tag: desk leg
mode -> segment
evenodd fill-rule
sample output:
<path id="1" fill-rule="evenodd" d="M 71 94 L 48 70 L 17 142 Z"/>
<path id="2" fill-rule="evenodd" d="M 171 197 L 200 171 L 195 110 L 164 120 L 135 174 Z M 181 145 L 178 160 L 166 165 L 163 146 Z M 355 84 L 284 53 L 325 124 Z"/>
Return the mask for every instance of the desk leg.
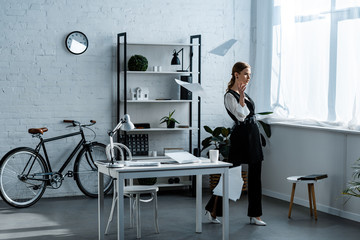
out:
<path id="1" fill-rule="evenodd" d="M 99 240 L 103 240 L 104 238 L 104 230 L 105 232 L 104 223 L 104 185 L 103 187 L 104 182 L 103 173 L 99 172 L 98 173 L 98 238 Z"/>
<path id="2" fill-rule="evenodd" d="M 202 194 L 202 175 L 196 175 L 196 231 L 197 233 L 201 233 L 202 231 Z"/>
<path id="3" fill-rule="evenodd" d="M 117 213 L 118 223 L 117 227 L 118 237 L 117 239 L 119 240 L 123 240 L 125 239 L 124 228 L 124 179 L 120 177 L 122 176 L 119 173 L 117 179 L 118 182 L 117 187 L 118 196 L 117 207 Z"/>
<path id="4" fill-rule="evenodd" d="M 221 239 L 225 240 L 229 240 L 229 170 L 228 168 L 224 170 L 223 177 L 223 238 Z"/>

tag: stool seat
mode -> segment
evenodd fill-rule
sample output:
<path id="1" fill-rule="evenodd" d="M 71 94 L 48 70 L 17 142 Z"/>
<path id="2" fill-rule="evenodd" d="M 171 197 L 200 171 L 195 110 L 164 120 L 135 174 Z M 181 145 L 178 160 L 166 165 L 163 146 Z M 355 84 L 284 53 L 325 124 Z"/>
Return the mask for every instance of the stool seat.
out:
<path id="1" fill-rule="evenodd" d="M 308 195 L 309 199 L 310 215 L 315 217 L 315 220 L 317 220 L 316 200 L 315 197 L 314 183 L 315 183 L 327 177 L 326 173 L 325 175 L 321 175 L 321 178 L 317 179 L 311 179 L 303 178 L 306 176 L 293 176 L 287 177 L 288 181 L 293 183 L 289 209 L 288 218 L 292 217 L 291 216 L 292 207 L 293 203 L 296 186 L 297 183 L 304 183 L 308 184 Z"/>
<path id="2" fill-rule="evenodd" d="M 287 177 L 287 180 L 291 182 L 297 182 L 295 183 L 299 182 L 314 183 L 318 181 L 316 180 L 306 180 L 298 179 L 304 176 L 289 176 L 291 177 Z"/>

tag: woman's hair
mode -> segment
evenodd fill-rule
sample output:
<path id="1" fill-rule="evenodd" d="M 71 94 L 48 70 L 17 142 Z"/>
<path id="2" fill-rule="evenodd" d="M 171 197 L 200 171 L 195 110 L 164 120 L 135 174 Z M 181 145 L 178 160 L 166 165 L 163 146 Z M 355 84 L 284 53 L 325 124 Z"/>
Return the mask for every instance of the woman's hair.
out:
<path id="1" fill-rule="evenodd" d="M 238 62 L 236 63 L 235 63 L 232 69 L 232 77 L 228 84 L 227 91 L 231 89 L 233 86 L 235 82 L 235 72 L 241 73 L 240 72 L 247 68 L 251 68 L 251 67 L 248 63 L 242 62 Z"/>

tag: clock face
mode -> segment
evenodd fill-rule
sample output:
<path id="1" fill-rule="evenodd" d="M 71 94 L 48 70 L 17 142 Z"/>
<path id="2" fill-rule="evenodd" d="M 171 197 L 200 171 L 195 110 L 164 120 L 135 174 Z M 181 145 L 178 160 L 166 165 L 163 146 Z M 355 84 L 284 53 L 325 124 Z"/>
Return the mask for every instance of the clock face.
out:
<path id="1" fill-rule="evenodd" d="M 87 50 L 88 46 L 88 40 L 85 34 L 81 32 L 77 31 L 73 31 L 75 32 L 72 32 L 66 37 L 65 44 L 68 50 L 72 53 L 78 55 L 83 53 Z"/>

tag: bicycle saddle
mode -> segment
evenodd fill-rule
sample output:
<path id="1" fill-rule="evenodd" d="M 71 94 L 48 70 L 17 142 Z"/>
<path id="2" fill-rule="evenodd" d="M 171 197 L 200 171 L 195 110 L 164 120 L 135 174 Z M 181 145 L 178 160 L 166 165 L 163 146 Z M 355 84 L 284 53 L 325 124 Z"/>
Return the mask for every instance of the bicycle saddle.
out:
<path id="1" fill-rule="evenodd" d="M 41 128 L 30 128 L 28 131 L 28 133 L 32 134 L 36 134 L 38 133 L 43 134 L 43 133 L 48 131 L 49 130 L 45 127 Z"/>

